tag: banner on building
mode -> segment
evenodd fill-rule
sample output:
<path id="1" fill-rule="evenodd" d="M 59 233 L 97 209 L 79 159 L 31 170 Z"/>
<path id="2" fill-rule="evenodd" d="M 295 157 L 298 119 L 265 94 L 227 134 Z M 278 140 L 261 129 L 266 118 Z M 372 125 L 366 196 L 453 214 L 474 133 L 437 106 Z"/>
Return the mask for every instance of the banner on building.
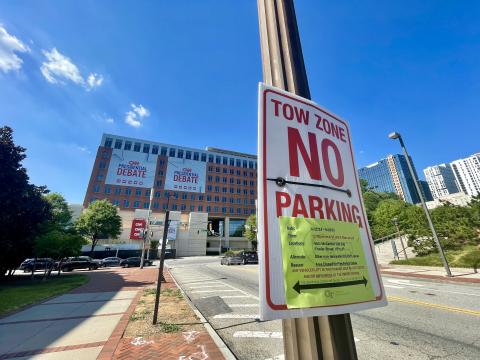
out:
<path id="1" fill-rule="evenodd" d="M 165 183 L 165 189 L 179 191 L 205 193 L 206 162 L 203 162 L 185 159 L 170 158 L 169 156 L 168 161 Z"/>
<path id="2" fill-rule="evenodd" d="M 157 155 L 113 149 L 111 158 L 105 183 L 107 184 L 148 188 L 153 187 L 156 169 L 157 159 Z"/>
<path id="3" fill-rule="evenodd" d="M 167 235 L 167 240 L 176 240 L 177 235 L 178 221 L 172 220 L 169 223 L 169 225 Z"/>
<path id="4" fill-rule="evenodd" d="M 146 220 L 144 219 L 137 219 L 137 218 L 132 220 L 132 224 L 131 228 L 130 237 L 131 240 L 143 240 L 143 234 L 146 228 Z"/>

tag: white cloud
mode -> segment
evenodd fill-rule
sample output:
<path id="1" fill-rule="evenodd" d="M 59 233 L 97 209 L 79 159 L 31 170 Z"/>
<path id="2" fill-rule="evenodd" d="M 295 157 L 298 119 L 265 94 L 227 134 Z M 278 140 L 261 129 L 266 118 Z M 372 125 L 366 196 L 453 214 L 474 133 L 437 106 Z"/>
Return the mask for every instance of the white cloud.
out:
<path id="1" fill-rule="evenodd" d="M 87 79 L 87 89 L 91 89 L 95 88 L 99 86 L 103 83 L 103 76 L 95 73 L 90 73 Z"/>
<path id="2" fill-rule="evenodd" d="M 42 63 L 40 70 L 47 81 L 53 84 L 61 83 L 62 85 L 66 81 L 71 81 L 74 83 L 85 87 L 87 91 L 100 86 L 103 82 L 103 76 L 96 73 L 90 73 L 85 81 L 78 68 L 72 61 L 70 58 L 62 54 L 55 48 L 50 51 L 44 50 L 42 51 L 47 60 Z"/>
<path id="3" fill-rule="evenodd" d="M 19 70 L 21 67 L 23 62 L 21 58 L 16 55 L 17 52 L 22 53 L 29 52 L 30 50 L 24 43 L 14 36 L 8 33 L 4 27 L 0 23 L 0 70 L 6 73 L 13 70 Z"/>
<path id="4" fill-rule="evenodd" d="M 91 154 L 91 152 L 87 147 L 78 145 L 75 145 L 75 148 L 81 152 L 89 154 Z"/>
<path id="5" fill-rule="evenodd" d="M 105 121 L 110 124 L 114 123 L 114 119 L 110 117 L 105 120 Z"/>
<path id="6" fill-rule="evenodd" d="M 150 116 L 150 111 L 141 105 L 139 105 L 131 104 L 132 110 L 131 110 L 126 113 L 125 122 L 126 123 L 131 126 L 137 128 L 141 126 L 142 124 L 141 120 L 145 118 Z"/>
<path id="7" fill-rule="evenodd" d="M 83 77 L 82 77 L 78 68 L 68 57 L 58 52 L 56 48 L 53 48 L 50 52 L 43 50 L 43 53 L 47 59 L 47 61 L 42 63 L 41 70 L 42 73 L 48 82 L 53 83 L 63 83 L 64 80 L 69 80 L 75 83 L 80 85 L 84 83 Z"/>

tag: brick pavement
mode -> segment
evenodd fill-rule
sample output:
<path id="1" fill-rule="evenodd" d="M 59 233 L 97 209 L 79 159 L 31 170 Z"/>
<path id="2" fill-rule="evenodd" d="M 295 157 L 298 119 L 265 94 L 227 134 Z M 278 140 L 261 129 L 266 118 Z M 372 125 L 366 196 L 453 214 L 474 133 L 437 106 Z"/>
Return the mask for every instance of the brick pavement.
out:
<path id="1" fill-rule="evenodd" d="M 219 360 L 224 358 L 220 351 L 206 330 L 178 333 L 163 334 L 145 338 L 137 338 L 123 337 L 126 328 L 130 317 L 134 310 L 141 296 L 139 292 L 128 309 L 125 313 L 97 358 L 97 360 L 117 359 L 126 360 L 132 359 L 191 360 Z M 131 281 L 132 286 L 138 283 L 142 284 L 151 285 L 155 282 L 158 274 L 155 268 L 153 276 L 147 271 L 136 273 L 126 276 L 127 279 Z M 166 282 L 162 282 L 162 289 L 178 289 L 168 270 L 166 268 L 164 277 Z"/>

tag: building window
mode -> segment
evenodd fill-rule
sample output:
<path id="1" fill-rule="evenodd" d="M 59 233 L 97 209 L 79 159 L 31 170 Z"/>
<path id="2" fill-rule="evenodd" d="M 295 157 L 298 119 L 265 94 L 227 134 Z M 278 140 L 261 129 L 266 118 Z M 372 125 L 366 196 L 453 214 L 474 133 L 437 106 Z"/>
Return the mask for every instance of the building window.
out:
<path id="1" fill-rule="evenodd" d="M 93 192 L 98 193 L 100 190 L 100 185 L 96 184 L 93 189 Z"/>
<path id="2" fill-rule="evenodd" d="M 223 183 L 227 183 L 227 178 L 225 177 L 223 177 L 222 180 Z"/>
<path id="3" fill-rule="evenodd" d="M 239 167 L 241 166 L 241 160 L 240 159 L 236 159 L 236 166 Z M 238 170 L 237 172 L 239 172 Z"/>
<path id="4" fill-rule="evenodd" d="M 235 164 L 235 159 L 234 158 L 230 158 L 229 163 L 230 166 L 234 166 Z"/>
<path id="5" fill-rule="evenodd" d="M 161 196 L 161 194 L 158 190 L 155 194 L 155 198 L 160 198 Z"/>
<path id="6" fill-rule="evenodd" d="M 185 156 L 186 159 L 191 159 L 191 155 L 192 155 L 191 151 L 186 151 Z"/>
<path id="7" fill-rule="evenodd" d="M 121 194 L 121 188 L 117 187 L 115 189 L 115 194 L 117 195 Z"/>
<path id="8" fill-rule="evenodd" d="M 198 152 L 194 152 L 193 156 L 193 160 L 197 160 L 198 162 L 199 158 L 199 153 Z"/>
<path id="9" fill-rule="evenodd" d="M 113 200 L 112 201 L 112 205 L 117 206 L 119 205 L 119 200 L 115 199 Z"/>
<path id="10" fill-rule="evenodd" d="M 241 171 L 240 170 L 236 170 L 236 175 L 239 176 L 241 175 Z"/>
<path id="11" fill-rule="evenodd" d="M 231 170 L 229 171 L 232 176 L 234 174 L 234 170 L 233 169 L 229 169 Z"/>
<path id="12" fill-rule="evenodd" d="M 194 205 L 190 205 L 190 210 L 192 213 L 195 209 L 195 206 Z"/>
<path id="13" fill-rule="evenodd" d="M 170 194 L 169 191 L 165 191 L 164 193 L 164 197 L 167 198 L 169 198 Z"/>
<path id="14" fill-rule="evenodd" d="M 220 177 L 218 176 L 215 177 L 215 182 L 218 182 L 216 183 L 220 182 Z"/>
<path id="15" fill-rule="evenodd" d="M 152 154 L 158 154 L 159 149 L 158 145 L 153 145 L 152 148 Z"/>
<path id="16" fill-rule="evenodd" d="M 106 165 L 107 164 L 103 161 L 102 160 L 99 164 L 99 169 L 105 169 Z"/>
<path id="17" fill-rule="evenodd" d="M 216 167 L 215 170 L 216 173 L 220 173 L 220 168 L 218 167 Z"/>
<path id="18" fill-rule="evenodd" d="M 211 206 L 206 206 L 206 212 L 210 212 L 211 210 Z"/>
<path id="19" fill-rule="evenodd" d="M 216 156 L 215 159 L 215 163 L 217 164 L 221 164 L 221 156 Z M 218 212 L 217 210 L 216 212 Z"/>
<path id="20" fill-rule="evenodd" d="M 237 214 L 241 214 L 241 208 L 237 208 Z"/>
<path id="21" fill-rule="evenodd" d="M 255 185 L 254 181 L 250 181 L 250 186 L 254 186 Z"/>
<path id="22" fill-rule="evenodd" d="M 208 156 L 208 162 L 209 162 L 213 163 L 214 161 L 214 156 L 210 154 Z"/>
<path id="23" fill-rule="evenodd" d="M 182 193 L 182 200 L 186 200 L 187 198 L 187 194 L 186 193 Z"/>
<path id="24" fill-rule="evenodd" d="M 149 153 L 150 149 L 150 145 L 148 144 L 144 144 L 143 149 L 143 153 Z"/>
<path id="25" fill-rule="evenodd" d="M 218 206 L 214 206 L 214 213 L 218 213 L 219 211 L 219 207 Z"/>
<path id="26" fill-rule="evenodd" d="M 228 169 L 227 168 L 223 168 L 223 173 L 226 174 L 228 173 Z"/>
<path id="27" fill-rule="evenodd" d="M 131 188 L 126 188 L 125 190 L 125 194 L 128 195 L 132 194 L 131 193 Z"/>
<path id="28" fill-rule="evenodd" d="M 243 235 L 246 221 L 243 219 L 230 219 L 229 224 L 229 236 L 232 237 L 242 237 Z"/>
<path id="29" fill-rule="evenodd" d="M 223 203 L 227 202 L 227 198 L 226 197 L 222 197 L 222 201 Z"/>
<path id="30" fill-rule="evenodd" d="M 255 195 L 255 191 L 254 190 L 250 190 L 250 195 Z"/>
<path id="31" fill-rule="evenodd" d="M 159 170 L 158 173 L 159 176 L 163 176 L 164 174 L 163 170 Z"/>
<path id="32" fill-rule="evenodd" d="M 127 151 L 131 150 L 132 144 L 132 142 L 130 141 L 125 141 L 124 150 L 129 150 Z"/>
<path id="33" fill-rule="evenodd" d="M 163 166 L 165 162 L 163 161 L 165 160 L 160 160 L 159 164 L 162 166 Z"/>
<path id="34" fill-rule="evenodd" d="M 241 198 L 237 198 L 236 200 L 237 204 L 241 204 Z"/>
<path id="35" fill-rule="evenodd" d="M 123 206 L 124 208 L 128 208 L 129 206 L 129 200 L 124 200 L 123 202 Z"/>
<path id="36" fill-rule="evenodd" d="M 234 198 L 230 198 L 230 203 L 234 204 L 235 200 Z"/>
<path id="37" fill-rule="evenodd" d="M 214 199 L 215 202 L 219 202 L 219 196 L 215 196 Z"/>
<path id="38" fill-rule="evenodd" d="M 207 195 L 206 199 L 209 203 L 211 200 L 211 195 Z"/>
<path id="39" fill-rule="evenodd" d="M 154 202 L 153 204 L 153 208 L 156 209 L 160 208 L 159 207 L 159 203 L 158 202 Z"/>
<path id="40" fill-rule="evenodd" d="M 195 194 L 191 194 L 190 199 L 192 201 L 196 200 L 195 199 Z"/>
<path id="41" fill-rule="evenodd" d="M 175 199 L 178 199 L 178 194 L 179 193 L 175 192 L 174 191 L 173 196 Z"/>
<path id="42" fill-rule="evenodd" d="M 110 194 L 111 193 L 111 189 L 110 186 L 105 186 L 105 190 L 104 188 L 105 194 Z"/>
<path id="43" fill-rule="evenodd" d="M 199 205 L 198 207 L 198 211 L 201 212 L 203 211 L 203 205 Z"/>
<path id="44" fill-rule="evenodd" d="M 181 211 L 185 211 L 186 209 L 186 205 L 185 204 L 181 204 Z"/>
<path id="45" fill-rule="evenodd" d="M 138 201 L 134 201 L 133 207 L 136 208 L 138 208 L 140 206 L 140 202 L 137 200 Z"/>
<path id="46" fill-rule="evenodd" d="M 234 188 L 230 188 L 230 193 L 234 194 L 233 193 L 235 192 Z"/>
<path id="47" fill-rule="evenodd" d="M 212 182 L 213 180 L 213 178 L 210 174 L 207 179 L 208 182 Z"/>
<path id="48" fill-rule="evenodd" d="M 98 181 L 102 181 L 104 177 L 103 173 L 99 172 L 97 175 L 96 180 Z"/>
<path id="49" fill-rule="evenodd" d="M 175 157 L 176 151 L 176 149 L 174 148 L 170 148 L 169 152 L 169 156 L 171 157 Z"/>
<path id="50" fill-rule="evenodd" d="M 215 192 L 218 192 L 216 193 L 220 192 L 220 187 L 219 186 L 215 186 Z"/>
<path id="51" fill-rule="evenodd" d="M 246 189 L 244 189 L 243 192 L 244 195 L 248 195 L 248 190 Z"/>
<path id="52" fill-rule="evenodd" d="M 241 189 L 239 188 L 237 188 L 237 192 L 236 190 L 237 194 L 241 194 Z"/>
<path id="53" fill-rule="evenodd" d="M 225 187 L 222 188 L 222 193 L 227 193 L 227 188 Z"/>
<path id="54" fill-rule="evenodd" d="M 183 150 L 179 149 L 178 148 L 177 157 L 178 158 L 183 158 L 183 152 L 184 154 Z"/>
<path id="55" fill-rule="evenodd" d="M 226 207 L 222 207 L 222 213 L 226 214 L 225 213 L 227 212 L 227 208 Z"/>
<path id="56" fill-rule="evenodd" d="M 249 161 L 249 168 L 254 168 L 254 164 L 253 161 Z"/>
<path id="57" fill-rule="evenodd" d="M 234 184 L 235 179 L 234 178 L 230 178 L 230 184 Z"/>
<path id="58" fill-rule="evenodd" d="M 140 152 L 141 144 L 137 142 L 134 143 L 133 151 L 138 152 Z"/>
<path id="59" fill-rule="evenodd" d="M 162 209 L 165 210 L 167 209 L 167 204 L 165 203 L 162 204 Z"/>
<path id="60" fill-rule="evenodd" d="M 247 168 L 247 160 L 243 160 L 242 163 L 243 168 Z"/>
<path id="61" fill-rule="evenodd" d="M 150 208 L 149 207 L 149 202 L 144 202 L 143 204 L 143 208 L 146 209 Z"/>
<path id="62" fill-rule="evenodd" d="M 208 185 L 207 187 L 207 191 L 211 192 L 212 190 L 212 185 Z"/>
<path id="63" fill-rule="evenodd" d="M 136 189 L 136 194 L 135 192 L 136 196 L 141 196 L 142 192 L 141 189 Z"/>
<path id="64" fill-rule="evenodd" d="M 249 214 L 249 210 L 245 208 L 244 211 L 244 215 L 248 215 Z"/>
<path id="65" fill-rule="evenodd" d="M 145 191 L 145 197 L 149 197 L 150 195 L 151 190 L 149 189 Z"/>
<path id="66" fill-rule="evenodd" d="M 122 145 L 123 141 L 119 139 L 116 139 L 115 142 L 114 148 L 117 149 L 121 149 L 122 147 Z"/>
<path id="67" fill-rule="evenodd" d="M 250 202 L 251 205 L 255 205 L 255 199 L 251 199 Z"/>
<path id="68" fill-rule="evenodd" d="M 234 212 L 234 208 L 232 207 L 230 207 L 229 211 L 232 215 Z"/>
<path id="69" fill-rule="evenodd" d="M 201 160 L 202 162 L 206 162 L 206 155 L 207 154 L 203 153 L 201 155 Z"/>
<path id="70" fill-rule="evenodd" d="M 166 156 L 167 154 L 167 147 L 161 147 L 161 154 L 162 156 Z"/>
<path id="71" fill-rule="evenodd" d="M 108 138 L 108 136 L 105 141 L 104 146 L 108 148 L 111 148 L 112 146 L 113 139 L 112 138 Z"/>
<path id="72" fill-rule="evenodd" d="M 222 161 L 223 165 L 228 165 L 228 158 L 227 157 L 223 157 Z"/>
<path id="73" fill-rule="evenodd" d="M 178 208 L 177 204 L 173 204 L 172 206 L 172 210 L 177 210 Z"/>

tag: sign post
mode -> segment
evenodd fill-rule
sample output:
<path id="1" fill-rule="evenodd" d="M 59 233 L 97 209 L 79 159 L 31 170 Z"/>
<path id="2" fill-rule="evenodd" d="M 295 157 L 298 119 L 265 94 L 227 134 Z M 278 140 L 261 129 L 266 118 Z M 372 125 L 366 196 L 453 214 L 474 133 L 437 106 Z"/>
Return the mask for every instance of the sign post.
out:
<path id="1" fill-rule="evenodd" d="M 341 119 L 308 100 L 310 95 L 296 20 L 293 0 L 258 0 L 264 85 L 260 85 L 259 98 L 259 173 L 258 220 L 261 314 L 262 319 L 283 319 L 284 346 L 286 359 L 357 359 L 349 312 L 387 304 L 378 271 L 358 183 L 348 124 Z"/>

